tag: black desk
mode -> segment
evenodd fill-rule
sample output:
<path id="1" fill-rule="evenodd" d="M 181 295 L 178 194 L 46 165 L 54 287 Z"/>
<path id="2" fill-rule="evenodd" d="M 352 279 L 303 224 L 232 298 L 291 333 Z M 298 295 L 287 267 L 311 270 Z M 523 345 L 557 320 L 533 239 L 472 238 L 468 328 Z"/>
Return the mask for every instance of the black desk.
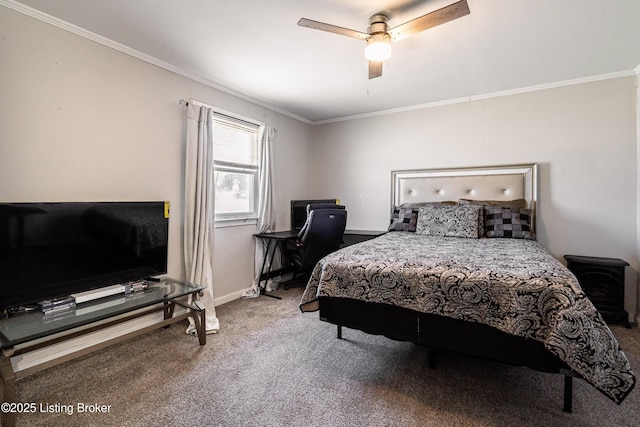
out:
<path id="1" fill-rule="evenodd" d="M 272 297 L 272 298 L 281 299 L 281 298 L 267 293 L 266 288 L 267 282 L 269 278 L 278 276 L 286 273 L 292 271 L 291 267 L 285 267 L 275 270 L 271 269 L 276 251 L 279 245 L 287 241 L 292 241 L 296 239 L 299 231 L 297 230 L 287 230 L 284 231 L 261 233 L 254 234 L 254 236 L 266 243 L 263 260 L 258 281 L 258 287 L 260 294 Z M 269 259 L 268 269 L 267 267 L 267 261 Z M 264 279 L 264 286 L 261 284 Z"/>
<path id="2" fill-rule="evenodd" d="M 388 231 L 372 230 L 345 230 L 343 238 L 344 243 L 340 246 L 342 247 L 349 246 L 353 244 L 372 239 L 376 237 L 380 236 L 386 233 Z"/>
<path id="3" fill-rule="evenodd" d="M 266 285 L 269 278 L 275 277 L 293 271 L 292 266 L 285 266 L 275 270 L 271 269 L 275 253 L 279 245 L 297 238 L 299 230 L 288 230 L 275 232 L 254 234 L 255 237 L 262 239 L 266 243 L 266 247 L 260 272 L 258 283 L 260 294 L 276 298 L 278 297 L 266 293 Z M 386 231 L 368 230 L 345 230 L 342 247 L 348 246 L 356 243 L 374 238 L 386 233 Z M 267 260 L 270 260 L 267 268 Z M 261 285 L 264 279 L 264 286 Z"/>

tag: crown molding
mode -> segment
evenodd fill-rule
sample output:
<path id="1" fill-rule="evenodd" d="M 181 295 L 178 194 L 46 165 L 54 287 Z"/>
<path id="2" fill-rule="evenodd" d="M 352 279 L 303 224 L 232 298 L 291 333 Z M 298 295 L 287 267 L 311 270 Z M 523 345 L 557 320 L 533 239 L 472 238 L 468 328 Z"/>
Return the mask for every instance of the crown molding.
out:
<path id="1" fill-rule="evenodd" d="M 198 73 L 176 66 L 107 38 L 47 14 L 32 8 L 13 0 L 0 0 L 0 5 L 7 7 L 28 16 L 95 42 L 125 54 L 172 72 L 233 96 L 263 107 L 307 124 L 313 124 L 310 120 L 296 115 L 266 102 L 246 95 L 221 85 L 205 77 Z"/>
<path id="2" fill-rule="evenodd" d="M 531 86 L 509 90 L 488 93 L 429 103 L 420 104 L 398 108 L 336 118 L 312 122 L 313 125 L 317 125 L 366 118 L 418 110 L 474 101 L 538 91 L 605 80 L 636 75 L 640 75 L 640 65 L 634 70 L 624 71 L 568 80 L 545 84 Z"/>

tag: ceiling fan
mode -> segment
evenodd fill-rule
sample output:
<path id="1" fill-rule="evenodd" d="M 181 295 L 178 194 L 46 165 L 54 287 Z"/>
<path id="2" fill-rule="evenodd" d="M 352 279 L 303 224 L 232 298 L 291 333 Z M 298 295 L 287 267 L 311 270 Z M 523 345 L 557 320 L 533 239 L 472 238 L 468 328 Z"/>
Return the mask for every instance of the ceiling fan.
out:
<path id="1" fill-rule="evenodd" d="M 395 42 L 414 34 L 467 15 L 470 11 L 466 0 L 462 0 L 424 15 L 390 29 L 387 24 L 390 15 L 382 12 L 369 17 L 369 26 L 366 33 L 316 21 L 304 18 L 300 19 L 297 24 L 301 26 L 334 33 L 367 41 L 364 57 L 368 59 L 369 69 L 369 80 L 382 75 L 382 63 L 389 58 L 391 53 L 391 41 Z"/>

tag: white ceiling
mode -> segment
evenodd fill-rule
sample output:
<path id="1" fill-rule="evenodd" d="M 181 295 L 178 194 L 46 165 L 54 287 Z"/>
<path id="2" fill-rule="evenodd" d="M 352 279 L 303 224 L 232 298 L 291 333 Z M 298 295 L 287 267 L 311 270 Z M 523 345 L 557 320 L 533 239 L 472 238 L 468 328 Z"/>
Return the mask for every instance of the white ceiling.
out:
<path id="1" fill-rule="evenodd" d="M 616 75 L 631 75 L 640 68 L 640 0 L 468 0 L 471 14 L 394 43 L 392 56 L 385 65 L 382 77 L 368 81 L 363 41 L 325 32 L 297 26 L 297 21 L 302 17 L 366 32 L 369 16 L 380 11 L 391 12 L 389 25 L 393 27 L 456 1 L 454 0 L 90 0 L 0 0 L 2 4 L 81 34 L 195 79 L 253 100 L 308 123 L 320 123 L 383 111 L 398 110 L 536 87 L 544 87 L 568 81 L 586 81 Z"/>

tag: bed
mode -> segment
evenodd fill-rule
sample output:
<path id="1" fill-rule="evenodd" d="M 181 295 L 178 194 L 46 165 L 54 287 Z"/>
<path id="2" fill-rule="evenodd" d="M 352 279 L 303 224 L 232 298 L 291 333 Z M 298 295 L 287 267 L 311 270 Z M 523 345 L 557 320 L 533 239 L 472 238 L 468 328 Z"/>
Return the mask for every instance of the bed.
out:
<path id="1" fill-rule="evenodd" d="M 571 412 L 572 377 L 581 377 L 619 405 L 635 386 L 635 376 L 626 357 L 609 328 L 582 290 L 574 275 L 535 239 L 537 191 L 537 164 L 478 168 L 401 171 L 392 172 L 392 211 L 389 232 L 377 238 L 344 248 L 324 258 L 315 266 L 300 303 L 302 312 L 319 311 L 319 319 L 338 325 L 338 338 L 346 327 L 426 346 L 431 350 L 454 351 L 565 376 L 564 411 Z"/>

